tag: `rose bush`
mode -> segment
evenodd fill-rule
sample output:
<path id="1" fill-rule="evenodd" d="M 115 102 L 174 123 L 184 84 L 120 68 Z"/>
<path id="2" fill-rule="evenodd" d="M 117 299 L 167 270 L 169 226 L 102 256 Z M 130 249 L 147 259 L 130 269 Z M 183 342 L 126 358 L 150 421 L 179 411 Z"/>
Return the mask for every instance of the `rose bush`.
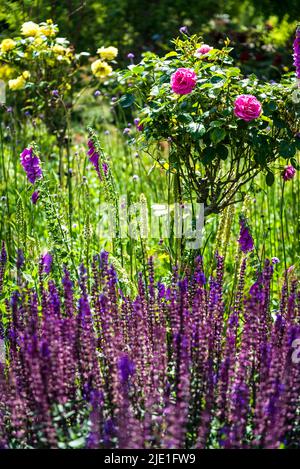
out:
<path id="1" fill-rule="evenodd" d="M 119 73 L 119 86 L 128 88 L 118 102 L 125 109 L 130 109 L 138 120 L 141 131 L 129 135 L 130 142 L 142 146 L 164 168 L 173 176 L 175 199 L 180 201 L 184 196 L 205 203 L 205 214 L 217 212 L 243 198 L 245 184 L 250 183 L 259 172 L 265 172 L 267 184 L 272 185 L 274 181 L 275 161 L 278 160 L 279 174 L 287 163 L 297 169 L 296 153 L 300 148 L 298 134 L 300 126 L 299 111 L 292 98 L 296 82 L 294 74 L 285 75 L 280 83 L 261 83 L 254 74 L 244 78 L 239 68 L 234 66 L 228 40 L 222 49 L 215 49 L 201 42 L 198 36 L 185 36 L 185 40 L 175 39 L 175 50 L 161 58 L 152 53 L 145 53 L 140 63 L 130 65 L 128 69 Z M 168 148 L 168 160 L 165 152 L 158 151 L 163 141 Z"/>

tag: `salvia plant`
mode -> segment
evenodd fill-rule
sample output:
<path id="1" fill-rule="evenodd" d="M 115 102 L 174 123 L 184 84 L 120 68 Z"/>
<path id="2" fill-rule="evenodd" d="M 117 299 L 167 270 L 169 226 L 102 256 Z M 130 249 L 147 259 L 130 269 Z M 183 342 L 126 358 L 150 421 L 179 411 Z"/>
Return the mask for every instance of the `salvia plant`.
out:
<path id="1" fill-rule="evenodd" d="M 231 307 L 223 290 L 224 257 L 216 252 L 214 272 L 207 280 L 201 256 L 197 258 L 191 271 L 181 278 L 175 268 L 169 285 L 156 281 L 153 260 L 149 258 L 146 278 L 140 274 L 136 297 L 126 296 L 120 288 L 116 272 L 106 252 L 95 256 L 89 270 L 89 278 L 83 264 L 79 269 L 79 280 L 75 282 L 66 268 L 59 284 L 51 276 L 51 258 L 42 257 L 39 266 L 39 282 L 35 289 L 22 279 L 15 291 L 8 285 L 1 302 L 0 338 L 3 351 L 0 366 L 0 446 L 4 448 L 293 448 L 299 448 L 300 373 L 295 340 L 300 337 L 300 288 L 291 271 L 285 274 L 279 306 L 273 310 L 271 301 L 272 263 L 267 260 L 249 291 L 245 286 L 247 275 L 247 253 L 253 248 L 249 244 L 249 233 L 243 225 L 240 236 L 240 266 Z M 4 275 L 10 276 L 4 244 L 0 259 L 0 292 Z M 91 295 L 88 294 L 87 281 L 91 281 Z M 21 255 L 18 270 L 22 270 Z"/>
<path id="2" fill-rule="evenodd" d="M 259 172 L 265 173 L 267 185 L 273 185 L 277 169 L 288 163 L 297 168 L 296 153 L 300 148 L 299 132 L 300 124 L 299 106 L 292 96 L 297 84 L 294 72 L 284 76 L 280 83 L 259 81 L 254 74 L 243 77 L 239 68 L 234 65 L 228 39 L 222 49 L 216 49 L 206 44 L 196 35 L 189 37 L 183 32 L 184 39 L 178 38 L 174 41 L 175 50 L 162 57 L 149 52 L 145 53 L 140 63 L 131 65 L 119 74 L 119 80 L 129 90 L 118 101 L 123 108 L 133 107 L 137 115 L 136 122 L 137 133 L 129 137 L 132 143 L 139 142 L 163 168 L 173 175 L 175 199 L 181 201 L 188 195 L 205 204 L 205 214 L 216 213 L 243 198 L 246 184 L 251 182 Z M 156 151 L 156 147 L 162 144 L 168 148 L 167 157 Z M 297 38 L 295 44 L 295 67 L 297 63 Z"/>

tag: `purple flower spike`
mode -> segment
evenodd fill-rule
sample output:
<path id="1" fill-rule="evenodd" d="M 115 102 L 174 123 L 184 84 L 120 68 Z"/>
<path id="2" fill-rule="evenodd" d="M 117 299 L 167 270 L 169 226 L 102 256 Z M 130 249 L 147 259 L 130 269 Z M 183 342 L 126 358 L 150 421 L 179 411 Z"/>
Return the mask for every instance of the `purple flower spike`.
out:
<path id="1" fill-rule="evenodd" d="M 294 60 L 294 62 L 293 63 L 296 69 L 296 76 L 299 80 L 300 78 L 300 26 L 298 26 L 296 31 L 296 35 L 293 46 L 294 52 L 293 56 Z"/>
<path id="2" fill-rule="evenodd" d="M 7 252 L 6 250 L 4 241 L 2 241 L 2 245 L 0 255 L 0 294 L 1 294 L 3 287 L 3 283 L 5 268 L 7 261 Z"/>
<path id="3" fill-rule="evenodd" d="M 24 254 L 22 249 L 18 249 L 17 253 L 17 257 L 16 264 L 18 270 L 20 270 L 24 264 Z"/>
<path id="4" fill-rule="evenodd" d="M 244 219 L 240 219 L 240 236 L 238 241 L 242 252 L 245 253 L 252 251 L 254 248 L 254 242 L 252 237 L 246 224 Z"/>
<path id="5" fill-rule="evenodd" d="M 34 191 L 31 197 L 31 200 L 34 206 L 36 204 L 39 197 L 39 193 L 38 191 Z"/>
<path id="6" fill-rule="evenodd" d="M 51 270 L 52 264 L 53 259 L 51 254 L 48 252 L 47 252 L 43 254 L 42 259 L 43 270 L 45 274 L 49 274 Z"/>
<path id="7" fill-rule="evenodd" d="M 101 176 L 99 166 L 99 155 L 96 151 L 93 141 L 91 139 L 88 141 L 88 145 L 89 149 L 87 153 L 87 154 L 89 157 L 90 162 L 92 163 L 96 170 L 101 180 Z M 102 167 L 103 169 L 104 174 L 106 175 L 108 171 L 108 167 L 107 163 L 103 163 Z"/>
<path id="8" fill-rule="evenodd" d="M 99 154 L 96 152 L 93 141 L 89 139 L 88 144 L 89 149 L 87 153 L 87 154 L 89 157 L 90 162 L 92 163 L 96 170 L 99 175 Z"/>
<path id="9" fill-rule="evenodd" d="M 135 366 L 128 356 L 129 355 L 125 355 L 120 358 L 119 363 L 119 370 L 121 381 L 122 383 L 126 383 L 129 380 L 130 376 L 134 374 L 135 370 Z"/>
<path id="10" fill-rule="evenodd" d="M 34 154 L 33 152 L 33 148 L 31 147 L 29 148 L 25 148 L 23 151 L 20 156 L 20 160 L 23 167 L 27 175 L 28 179 L 31 184 L 35 184 L 36 180 L 43 178 L 42 171 L 40 164 L 41 164 L 39 157 Z"/>

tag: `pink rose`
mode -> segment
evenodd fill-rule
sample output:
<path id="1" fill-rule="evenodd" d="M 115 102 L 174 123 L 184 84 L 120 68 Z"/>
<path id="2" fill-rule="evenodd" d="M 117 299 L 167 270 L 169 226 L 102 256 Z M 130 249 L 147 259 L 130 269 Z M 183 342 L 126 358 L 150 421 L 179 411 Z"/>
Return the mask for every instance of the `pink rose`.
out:
<path id="1" fill-rule="evenodd" d="M 179 68 L 176 72 L 172 74 L 171 79 L 171 85 L 173 92 L 181 95 L 188 94 L 193 90 L 196 85 L 197 79 L 197 75 L 193 70 L 186 68 Z"/>
<path id="2" fill-rule="evenodd" d="M 260 103 L 255 96 L 251 95 L 239 95 L 235 101 L 234 114 L 245 121 L 248 122 L 259 117 L 262 111 L 262 107 Z"/>
<path id="3" fill-rule="evenodd" d="M 282 173 L 282 178 L 286 181 L 293 179 L 296 173 L 296 169 L 293 166 L 289 165 L 288 166 L 287 165 Z"/>
<path id="4" fill-rule="evenodd" d="M 214 48 L 206 44 L 204 44 L 198 49 L 197 50 L 197 51 L 195 55 L 198 57 L 200 57 L 200 56 L 208 53 Z"/>

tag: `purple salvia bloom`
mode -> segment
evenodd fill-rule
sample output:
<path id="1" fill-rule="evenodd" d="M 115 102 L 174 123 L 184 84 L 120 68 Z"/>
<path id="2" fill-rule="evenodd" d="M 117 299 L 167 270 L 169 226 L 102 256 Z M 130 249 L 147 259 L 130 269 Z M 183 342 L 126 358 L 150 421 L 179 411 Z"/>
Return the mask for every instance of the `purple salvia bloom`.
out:
<path id="1" fill-rule="evenodd" d="M 73 287 L 73 283 L 70 277 L 70 275 L 67 269 L 65 267 L 64 272 L 64 276 L 62 280 L 62 282 L 64 289 L 64 298 L 65 312 L 68 317 L 72 317 L 73 316 L 74 308 Z"/>
<path id="2" fill-rule="evenodd" d="M 135 372 L 135 365 L 133 361 L 127 356 L 129 355 L 123 355 L 119 360 L 118 366 L 119 370 L 120 380 L 122 384 L 127 383 L 128 383 L 130 378 Z"/>
<path id="3" fill-rule="evenodd" d="M 92 408 L 90 415 L 91 429 L 90 433 L 88 437 L 86 447 L 89 449 L 95 449 L 99 448 L 99 445 L 102 438 L 101 438 L 103 419 L 103 411 L 104 397 L 102 392 L 96 391 L 92 391 L 90 398 L 90 401 Z"/>
<path id="4" fill-rule="evenodd" d="M 7 254 L 4 241 L 2 241 L 2 244 L 0 256 L 0 294 L 2 293 L 3 287 L 3 282 L 5 270 L 5 268 L 7 261 Z"/>
<path id="5" fill-rule="evenodd" d="M 22 249 L 18 249 L 17 253 L 17 257 L 16 266 L 18 270 L 20 270 L 24 264 L 24 253 Z"/>
<path id="6" fill-rule="evenodd" d="M 247 253 L 253 250 L 254 248 L 254 242 L 249 230 L 248 226 L 246 224 L 245 220 L 242 218 L 240 221 L 240 236 L 238 241 L 240 246 L 240 248 L 243 253 Z"/>
<path id="7" fill-rule="evenodd" d="M 24 149 L 20 156 L 20 160 L 23 167 L 27 175 L 28 179 L 31 184 L 34 184 L 37 180 L 42 178 L 43 177 L 42 173 L 41 164 L 39 157 L 35 155 L 32 147 L 29 147 Z"/>
<path id="8" fill-rule="evenodd" d="M 181 278 L 175 266 L 171 285 L 155 284 L 153 260 L 149 259 L 147 280 L 139 275 L 137 296 L 129 297 L 120 291 L 115 269 L 108 264 L 108 255 L 104 252 L 94 258 L 91 269 L 80 268 L 80 300 L 74 303 L 74 287 L 69 274 L 65 269 L 61 289 L 52 280 L 44 286 L 43 265 L 39 266 L 40 285 L 38 292 L 22 283 L 5 304 L 7 311 L 5 324 L 0 329 L 0 335 L 6 341 L 7 360 L 0 368 L 0 447 L 10 447 L 14 437 L 14 447 L 57 447 L 61 436 L 67 444 L 69 440 L 68 427 L 89 415 L 90 433 L 84 445 L 89 448 L 206 448 L 212 445 L 228 448 L 278 448 L 282 441 L 287 447 L 297 445 L 299 440 L 299 415 L 300 373 L 292 358 L 294 340 L 300 337 L 300 295 L 298 283 L 287 276 L 282 290 L 279 311 L 274 321 L 271 314 L 274 304 L 270 302 L 273 265 L 267 260 L 250 292 L 245 291 L 246 257 L 242 256 L 239 276 L 234 292 L 234 303 L 228 312 L 223 296 L 224 258 L 216 254 L 217 267 L 206 286 L 200 277 L 204 270 L 201 257 L 196 260 L 194 272 L 188 271 Z M 6 264 L 6 253 L 2 253 L 0 261 Z M 92 282 L 88 281 L 88 272 L 92 272 Z"/>
<path id="9" fill-rule="evenodd" d="M 49 252 L 45 252 L 42 257 L 41 260 L 41 262 L 43 266 L 43 270 L 45 274 L 49 274 L 51 271 L 52 264 L 53 260 L 52 256 Z"/>

